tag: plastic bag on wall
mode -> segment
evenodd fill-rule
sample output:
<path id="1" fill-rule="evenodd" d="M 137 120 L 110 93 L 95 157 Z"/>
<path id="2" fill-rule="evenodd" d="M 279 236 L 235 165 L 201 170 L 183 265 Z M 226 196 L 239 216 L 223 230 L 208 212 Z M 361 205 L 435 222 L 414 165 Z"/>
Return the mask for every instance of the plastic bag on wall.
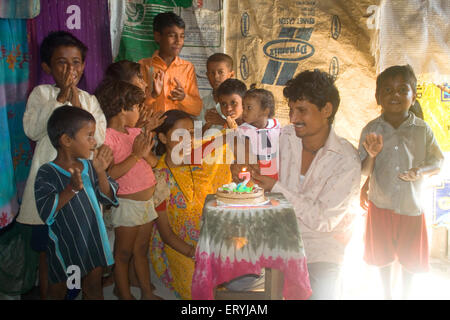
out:
<path id="1" fill-rule="evenodd" d="M 373 18 L 373 7 L 378 4 L 378 0 L 352 1 L 300 1 L 282 0 L 270 1 L 228 0 L 227 17 L 226 52 L 234 58 L 236 76 L 248 85 L 255 83 L 272 92 L 276 100 L 276 117 L 284 124 L 289 123 L 288 106 L 282 92 L 285 82 L 300 72 L 317 68 L 328 72 L 337 78 L 336 84 L 340 92 L 341 100 L 334 127 L 339 134 L 357 145 L 362 128 L 371 120 L 378 116 L 380 112 L 375 100 L 375 61 L 370 48 L 372 34 L 376 33 L 370 22 Z"/>
<path id="2" fill-rule="evenodd" d="M 431 128 L 439 145 L 443 152 L 450 152 L 450 94 L 440 90 L 437 86 L 431 83 L 426 84 L 421 84 L 417 86 L 417 100 L 421 105 L 424 115 L 424 119 Z"/>
<path id="3" fill-rule="evenodd" d="M 379 41 L 376 49 L 379 53 L 377 64 L 379 72 L 393 65 L 399 65 L 410 64 L 421 81 L 449 81 L 450 73 L 450 45 L 449 40 L 450 26 L 448 22 L 450 17 L 450 6 L 448 1 L 436 0 L 409 0 L 407 1 L 382 1 L 379 10 Z"/>

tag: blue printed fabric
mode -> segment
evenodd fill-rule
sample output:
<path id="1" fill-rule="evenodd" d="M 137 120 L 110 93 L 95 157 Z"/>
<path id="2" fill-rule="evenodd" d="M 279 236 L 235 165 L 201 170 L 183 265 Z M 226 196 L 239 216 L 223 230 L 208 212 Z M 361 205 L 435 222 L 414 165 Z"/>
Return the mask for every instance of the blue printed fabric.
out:
<path id="1" fill-rule="evenodd" d="M 17 213 L 18 207 L 27 177 L 32 156 L 31 145 L 23 130 L 22 120 L 26 104 L 29 76 L 29 61 L 27 37 L 26 20 L 16 19 L 0 19 L 0 145 L 0 230 L 10 224 Z"/>

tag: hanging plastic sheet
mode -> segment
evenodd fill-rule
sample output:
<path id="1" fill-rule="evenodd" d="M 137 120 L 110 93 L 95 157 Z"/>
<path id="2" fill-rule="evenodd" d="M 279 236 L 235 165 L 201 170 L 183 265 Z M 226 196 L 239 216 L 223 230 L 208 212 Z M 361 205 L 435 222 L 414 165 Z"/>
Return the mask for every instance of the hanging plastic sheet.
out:
<path id="1" fill-rule="evenodd" d="M 379 56 L 377 60 L 377 71 L 379 72 L 393 65 L 410 64 L 421 81 L 432 81 L 436 83 L 450 82 L 450 45 L 449 41 L 450 27 L 450 6 L 448 1 L 436 0 L 410 0 L 406 1 L 382 1 L 379 7 L 379 39 L 373 49 L 379 52 Z"/>
<path id="2" fill-rule="evenodd" d="M 136 62 L 143 58 L 150 57 L 158 48 L 158 44 L 154 41 L 153 28 L 153 20 L 156 15 L 162 12 L 173 11 L 182 18 L 186 25 L 185 32 L 184 45 L 180 57 L 194 64 L 200 95 L 203 96 L 211 90 L 206 74 L 206 61 L 208 56 L 216 52 L 224 52 L 224 27 L 223 0 L 217 0 L 167 0 L 128 1 L 124 3 L 120 3 L 110 0 L 111 16 L 111 32 L 113 52 L 116 61 L 126 59 Z"/>
<path id="3" fill-rule="evenodd" d="M 125 59 L 137 62 L 141 59 L 149 57 L 159 48 L 154 40 L 153 31 L 153 20 L 156 15 L 163 12 L 173 11 L 177 7 L 190 7 L 192 4 L 192 0 L 145 0 L 143 1 L 131 0 L 126 2 L 124 13 L 122 6 L 115 4 L 111 7 L 115 10 L 111 12 L 112 20 L 123 21 L 123 27 L 121 34 L 119 50 L 116 61 Z M 121 17 L 125 14 L 124 18 Z"/>
<path id="4" fill-rule="evenodd" d="M 438 143 L 443 152 L 450 152 L 450 94 L 440 89 L 433 83 L 424 83 L 417 86 L 417 100 L 421 105 L 424 115 L 424 119 L 432 129 Z"/>
<path id="5" fill-rule="evenodd" d="M 226 50 L 235 60 L 235 72 L 238 78 L 246 82 L 247 86 L 255 82 L 273 93 L 276 99 L 276 116 L 284 125 L 289 122 L 288 107 L 282 93 L 286 81 L 302 71 L 316 68 L 331 73 L 336 79 L 336 84 L 340 92 L 341 102 L 335 120 L 335 128 L 338 133 L 357 145 L 362 128 L 371 120 L 379 115 L 380 110 L 375 101 L 375 62 L 370 49 L 370 38 L 377 32 L 374 28 L 374 7 L 380 1 L 302 1 L 280 0 L 270 1 L 230 0 L 226 9 L 227 15 Z"/>
<path id="6" fill-rule="evenodd" d="M 421 104 L 424 115 L 424 119 L 431 128 L 439 145 L 446 155 L 445 163 L 440 176 L 443 177 L 438 185 L 433 186 L 433 205 L 432 209 L 433 215 L 433 224 L 439 226 L 445 226 L 450 229 L 450 184 L 449 173 L 445 169 L 448 165 L 448 157 L 450 150 L 450 94 L 440 89 L 434 83 L 421 83 L 417 89 L 417 101 Z"/>

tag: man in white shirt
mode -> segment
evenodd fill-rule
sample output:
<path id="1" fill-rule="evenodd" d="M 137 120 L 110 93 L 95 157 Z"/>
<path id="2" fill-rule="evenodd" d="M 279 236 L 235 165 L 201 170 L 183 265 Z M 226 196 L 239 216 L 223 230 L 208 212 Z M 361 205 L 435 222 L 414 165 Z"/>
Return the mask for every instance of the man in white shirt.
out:
<path id="1" fill-rule="evenodd" d="M 345 139 L 336 135 L 332 125 L 340 100 L 333 78 L 326 73 L 315 70 L 302 72 L 286 84 L 283 93 L 288 100 L 291 125 L 282 128 L 280 139 L 280 168 L 278 181 L 260 174 L 255 166 L 251 166 L 251 174 L 256 183 L 267 191 L 280 192 L 292 203 L 298 220 L 305 248 L 312 291 L 311 299 L 336 299 L 340 272 L 345 250 L 351 235 L 354 215 L 349 210 L 350 205 L 359 193 L 361 168 L 357 150 Z"/>

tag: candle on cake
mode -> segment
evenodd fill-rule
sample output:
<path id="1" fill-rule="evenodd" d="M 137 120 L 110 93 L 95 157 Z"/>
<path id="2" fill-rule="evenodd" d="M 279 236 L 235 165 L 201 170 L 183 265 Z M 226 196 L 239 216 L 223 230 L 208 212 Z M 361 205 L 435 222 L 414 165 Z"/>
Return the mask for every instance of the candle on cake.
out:
<path id="1" fill-rule="evenodd" d="M 238 177 L 239 179 L 243 179 L 245 180 L 237 185 L 237 190 L 240 192 L 246 192 L 250 191 L 247 185 L 250 180 L 251 177 L 250 172 L 248 172 L 246 167 L 245 166 L 239 174 L 238 173 Z"/>

